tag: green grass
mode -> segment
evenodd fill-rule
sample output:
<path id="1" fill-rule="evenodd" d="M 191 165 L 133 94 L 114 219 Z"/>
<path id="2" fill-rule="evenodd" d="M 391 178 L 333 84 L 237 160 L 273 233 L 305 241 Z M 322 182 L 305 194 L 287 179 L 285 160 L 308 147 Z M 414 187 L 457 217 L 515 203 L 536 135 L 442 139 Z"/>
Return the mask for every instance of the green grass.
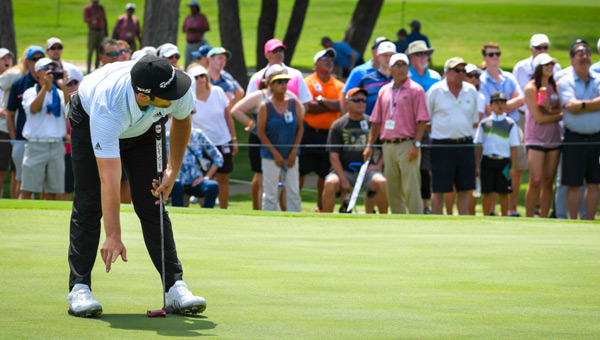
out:
<path id="1" fill-rule="evenodd" d="M 331 339 L 466 338 L 481 339 L 596 338 L 600 337 L 600 273 L 600 234 L 597 223 L 494 218 L 370 217 L 208 210 L 169 209 L 174 226 L 179 256 L 184 266 L 185 279 L 192 291 L 207 298 L 209 308 L 201 317 L 170 316 L 165 319 L 147 319 L 145 310 L 160 308 L 160 281 L 149 259 L 142 240 L 138 221 L 130 207 L 122 207 L 123 238 L 128 250 L 129 263 L 118 261 L 109 274 L 104 273 L 103 264 L 98 256 L 93 276 L 94 297 L 104 305 L 104 315 L 96 320 L 68 317 L 66 301 L 68 272 L 67 262 L 69 203 L 1 200 L 0 205 L 0 255 L 4 259 L 0 276 L 1 292 L 2 338 L 107 339 L 174 338 L 209 336 L 219 339 Z"/>
<path id="2" fill-rule="evenodd" d="M 567 51 L 570 44 L 575 38 L 584 38 L 594 45 L 598 38 L 596 14 L 600 6 L 596 0 L 576 0 L 566 3 L 562 0 L 536 1 L 499 0 L 482 2 L 474 0 L 424 0 L 420 1 L 405 1 L 405 29 L 412 19 L 419 19 L 423 26 L 423 33 L 427 35 L 436 51 L 433 57 L 438 69 L 447 58 L 459 55 L 467 61 L 478 64 L 482 61 L 480 49 L 483 44 L 489 41 L 499 42 L 503 52 L 501 67 L 511 70 L 515 63 L 529 55 L 528 42 L 531 35 L 542 32 L 548 35 L 552 43 L 550 53 L 565 66 L 569 64 Z M 82 20 L 83 6 L 89 2 L 84 0 L 50 1 L 32 0 L 28 1 L 13 1 L 19 54 L 30 44 L 43 45 L 49 36 L 59 36 L 65 44 L 64 58 L 68 60 L 86 60 L 87 29 Z M 309 6 L 302 33 L 292 62 L 293 66 L 311 69 L 313 55 L 321 49 L 320 38 L 328 34 L 334 41 L 342 39 L 353 12 L 357 0 L 312 0 Z M 239 0 L 246 62 L 249 67 L 256 64 L 256 31 L 261 2 L 252 0 Z M 382 36 L 395 40 L 395 34 L 401 26 L 402 0 L 386 0 L 371 38 Z M 220 44 L 217 1 L 201 1 L 202 9 L 212 26 L 206 37 L 213 46 Z M 293 1 L 280 1 L 275 36 L 283 40 L 287 28 Z M 125 4 L 131 0 L 101 1 L 107 12 L 110 30 L 119 15 L 123 13 Z M 180 26 L 188 12 L 187 1 L 181 1 L 180 12 Z M 144 1 L 136 0 L 137 8 L 136 14 L 143 20 Z M 177 41 L 182 50 L 185 43 L 184 35 L 180 33 Z M 59 2 L 60 6 L 59 21 L 56 14 Z M 368 47 L 366 61 L 371 57 Z"/>

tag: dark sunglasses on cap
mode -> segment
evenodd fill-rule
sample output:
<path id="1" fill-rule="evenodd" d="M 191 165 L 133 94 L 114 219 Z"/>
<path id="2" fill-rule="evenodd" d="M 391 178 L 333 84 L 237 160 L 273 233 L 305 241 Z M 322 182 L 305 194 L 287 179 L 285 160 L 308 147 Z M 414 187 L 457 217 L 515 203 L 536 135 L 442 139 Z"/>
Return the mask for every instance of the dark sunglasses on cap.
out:
<path id="1" fill-rule="evenodd" d="M 271 51 L 273 53 L 278 53 L 280 52 L 282 53 L 286 50 L 282 47 L 279 47 Z"/>
<path id="2" fill-rule="evenodd" d="M 366 98 L 349 98 L 348 100 L 351 102 L 360 103 L 366 103 Z"/>
<path id="3" fill-rule="evenodd" d="M 549 48 L 549 46 L 534 46 L 534 49 L 539 50 L 548 50 Z"/>
<path id="4" fill-rule="evenodd" d="M 463 68 L 454 68 L 450 69 L 457 73 L 466 73 L 466 70 Z"/>
<path id="5" fill-rule="evenodd" d="M 496 52 L 484 53 L 484 56 L 486 56 L 490 58 L 494 57 L 495 56 L 499 57 L 501 56 L 501 52 L 500 51 Z"/>
<path id="6" fill-rule="evenodd" d="M 109 52 L 105 53 L 106 56 L 113 57 L 117 57 L 122 53 L 119 51 L 115 51 L 117 52 Z"/>
<path id="7" fill-rule="evenodd" d="M 591 49 L 589 48 L 581 48 L 573 52 L 573 56 L 577 55 L 581 55 L 585 53 L 585 54 L 590 55 L 591 55 Z"/>
<path id="8" fill-rule="evenodd" d="M 283 84 L 287 84 L 288 82 L 288 80 L 286 79 L 277 79 L 270 83 L 273 84 L 279 84 L 279 85 Z"/>
<path id="9" fill-rule="evenodd" d="M 417 52 L 413 54 L 420 57 L 421 56 L 430 56 L 431 54 L 431 52 L 427 51 L 423 52 Z"/>
<path id="10" fill-rule="evenodd" d="M 63 46 L 61 45 L 55 45 L 57 46 L 53 46 L 48 49 L 50 50 L 62 50 L 63 48 Z"/>
<path id="11" fill-rule="evenodd" d="M 56 67 L 52 66 L 45 66 L 41 68 L 44 70 L 48 70 L 55 71 L 56 69 Z"/>

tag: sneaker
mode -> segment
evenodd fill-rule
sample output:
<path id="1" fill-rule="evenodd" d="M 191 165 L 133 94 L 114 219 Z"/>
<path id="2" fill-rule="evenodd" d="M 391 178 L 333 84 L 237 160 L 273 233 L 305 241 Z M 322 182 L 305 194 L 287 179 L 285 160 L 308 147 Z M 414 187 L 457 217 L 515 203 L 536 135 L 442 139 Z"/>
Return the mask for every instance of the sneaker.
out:
<path id="1" fill-rule="evenodd" d="M 432 214 L 432 213 L 431 209 L 427 206 L 425 208 L 424 206 L 423 213 L 423 214 L 427 215 Z"/>
<path id="2" fill-rule="evenodd" d="M 72 290 L 69 294 L 67 299 L 69 307 L 68 312 L 71 315 L 82 317 L 91 317 L 98 316 L 102 314 L 102 308 L 99 302 L 98 302 L 92 298 L 90 290 L 88 286 L 84 284 L 76 284 Z"/>
<path id="3" fill-rule="evenodd" d="M 184 281 L 178 280 L 169 290 L 166 297 L 166 313 L 183 314 L 193 314 L 202 313 L 206 308 L 206 300 L 202 297 L 193 295 L 188 289 Z"/>

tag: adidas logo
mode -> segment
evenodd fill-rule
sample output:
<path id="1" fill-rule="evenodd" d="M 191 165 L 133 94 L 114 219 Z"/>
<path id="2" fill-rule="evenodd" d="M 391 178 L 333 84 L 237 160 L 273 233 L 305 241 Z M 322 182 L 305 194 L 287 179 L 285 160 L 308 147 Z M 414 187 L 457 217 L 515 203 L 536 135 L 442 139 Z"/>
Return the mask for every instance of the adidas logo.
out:
<path id="1" fill-rule="evenodd" d="M 95 145 L 94 149 L 97 150 L 102 150 L 101 146 L 100 146 L 99 142 Z"/>
<path id="2" fill-rule="evenodd" d="M 158 117 L 162 117 L 162 113 L 160 112 L 157 113 L 153 115 L 154 118 Z"/>

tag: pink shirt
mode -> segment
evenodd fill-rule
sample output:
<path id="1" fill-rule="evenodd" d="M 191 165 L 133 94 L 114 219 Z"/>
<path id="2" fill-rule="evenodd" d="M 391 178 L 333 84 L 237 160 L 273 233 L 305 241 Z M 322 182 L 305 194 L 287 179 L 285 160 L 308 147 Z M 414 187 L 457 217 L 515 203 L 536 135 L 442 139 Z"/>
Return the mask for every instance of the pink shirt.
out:
<path id="1" fill-rule="evenodd" d="M 87 23 L 89 29 L 102 29 L 106 28 L 106 17 L 103 6 L 99 5 L 94 6 L 93 4 L 89 4 L 85 6 L 83 15 L 84 21 L 89 19 L 95 16 L 99 16 Z"/>
<path id="2" fill-rule="evenodd" d="M 118 40 L 123 40 L 127 42 L 135 42 L 136 37 L 140 38 L 140 30 L 139 21 L 137 17 L 133 15 L 129 18 L 126 13 L 118 17 L 118 19 L 113 30 L 113 38 L 116 38 Z"/>
<path id="3" fill-rule="evenodd" d="M 525 114 L 525 144 L 534 144 L 546 148 L 555 148 L 561 145 L 562 140 L 559 122 L 541 124 L 536 121 L 528 108 Z M 559 105 L 559 99 L 556 92 L 552 86 L 548 86 L 547 91 L 547 95 L 550 101 L 550 105 L 551 109 L 556 109 Z M 531 84 L 535 80 L 530 80 Z"/>
<path id="4" fill-rule="evenodd" d="M 199 13 L 194 15 L 191 14 L 186 17 L 184 21 L 183 29 L 186 33 L 186 41 L 189 43 L 193 43 L 198 42 L 203 39 L 204 32 L 211 30 L 207 18 L 203 14 Z"/>
<path id="5" fill-rule="evenodd" d="M 431 119 L 427 108 L 426 97 L 424 90 L 420 85 L 408 78 L 399 89 L 395 88 L 392 83 L 385 85 L 379 90 L 378 97 L 372 112 L 370 120 L 372 123 L 381 124 L 380 139 L 385 140 L 411 138 L 415 138 L 418 122 L 429 122 Z M 386 121 L 391 120 L 395 121 L 393 130 L 386 129 Z M 391 113 L 391 107 L 393 110 L 393 116 Z"/>

